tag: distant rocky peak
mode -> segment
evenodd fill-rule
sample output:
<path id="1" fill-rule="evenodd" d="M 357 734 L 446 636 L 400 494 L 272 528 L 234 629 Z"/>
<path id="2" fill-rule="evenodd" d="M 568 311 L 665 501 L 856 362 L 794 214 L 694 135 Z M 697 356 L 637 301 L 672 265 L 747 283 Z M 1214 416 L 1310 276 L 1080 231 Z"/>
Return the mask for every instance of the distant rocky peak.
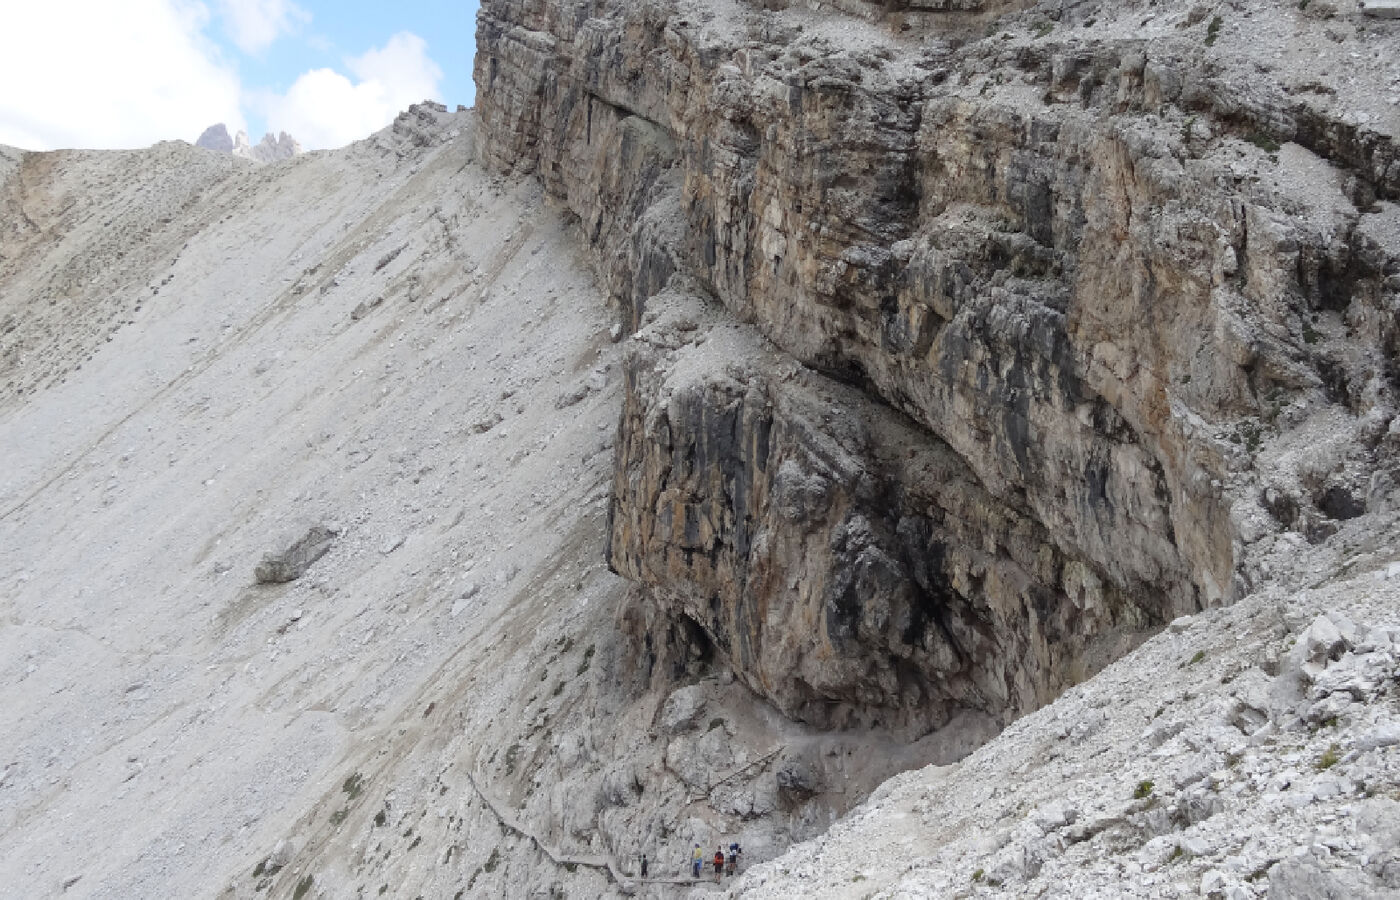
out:
<path id="1" fill-rule="evenodd" d="M 220 123 L 207 128 L 197 141 L 196 146 L 217 152 L 225 153 L 265 163 L 291 158 L 303 152 L 301 145 L 284 131 L 276 137 L 268 132 L 257 145 L 250 145 L 247 132 L 240 130 L 231 138 L 225 124 Z"/>
<path id="2" fill-rule="evenodd" d="M 234 144 L 224 123 L 219 123 L 209 127 L 204 131 L 196 142 L 196 146 L 217 152 L 232 153 L 234 148 Z"/>

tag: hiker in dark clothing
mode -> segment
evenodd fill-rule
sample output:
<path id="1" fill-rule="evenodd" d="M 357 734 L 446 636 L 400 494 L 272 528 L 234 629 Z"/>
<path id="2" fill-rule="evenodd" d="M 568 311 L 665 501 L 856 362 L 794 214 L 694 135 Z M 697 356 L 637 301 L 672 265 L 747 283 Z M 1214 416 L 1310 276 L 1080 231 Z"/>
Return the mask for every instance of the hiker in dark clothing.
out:
<path id="1" fill-rule="evenodd" d="M 732 877 L 737 873 L 738 859 L 738 855 L 741 851 L 737 843 L 732 843 L 729 847 L 726 863 L 726 875 Z"/>
<path id="2" fill-rule="evenodd" d="M 648 861 L 647 857 L 644 853 L 641 857 L 640 872 L 640 877 L 644 879 L 648 876 Z"/>

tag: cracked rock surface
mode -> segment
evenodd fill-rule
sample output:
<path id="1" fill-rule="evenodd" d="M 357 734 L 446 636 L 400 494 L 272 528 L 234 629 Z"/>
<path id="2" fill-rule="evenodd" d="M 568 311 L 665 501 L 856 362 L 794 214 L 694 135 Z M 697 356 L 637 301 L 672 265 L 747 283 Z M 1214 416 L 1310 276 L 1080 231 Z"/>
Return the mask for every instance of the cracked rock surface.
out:
<path id="1" fill-rule="evenodd" d="M 1240 599 L 1272 578 L 1265 561 L 1289 533 L 1324 542 L 1350 517 L 1394 508 L 1396 308 L 1400 301 L 1400 153 L 1394 139 L 1397 35 L 1353 11 L 1250 3 L 1161 9 L 1141 3 L 901 4 L 651 0 L 645 3 L 486 1 L 478 25 L 482 158 L 503 170 L 532 173 L 579 218 L 613 299 L 636 330 L 657 298 L 684 292 L 748 325 L 828 390 L 831 424 L 796 428 L 779 389 L 718 378 L 669 394 L 663 358 L 634 357 L 614 500 L 611 564 L 706 632 L 747 682 L 786 712 L 817 724 L 841 721 L 848 705 L 917 733 L 936 727 L 948 704 L 1014 718 L 1178 616 Z M 948 535 L 949 497 L 928 504 L 917 468 L 863 458 L 842 430 L 871 399 L 908 418 L 979 503 L 968 534 Z M 767 428 L 781 431 L 785 454 L 766 470 Z M 770 619 L 800 623 L 778 641 Z"/>

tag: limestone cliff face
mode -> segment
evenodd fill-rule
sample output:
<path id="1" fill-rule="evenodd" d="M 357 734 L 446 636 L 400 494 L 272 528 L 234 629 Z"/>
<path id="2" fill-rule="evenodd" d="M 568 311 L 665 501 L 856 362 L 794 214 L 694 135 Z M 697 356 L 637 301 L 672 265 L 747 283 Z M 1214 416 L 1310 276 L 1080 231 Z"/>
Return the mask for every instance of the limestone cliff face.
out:
<path id="1" fill-rule="evenodd" d="M 1110 659 L 1127 649 L 1120 636 L 1149 628 L 1148 612 L 1077 557 L 1061 551 L 1042 524 L 988 493 L 962 458 L 918 426 L 840 384 L 802 369 L 741 325 L 720 322 L 674 290 L 659 296 L 625 363 L 625 396 L 615 479 L 610 558 L 619 574 L 659 588 L 668 604 L 706 629 L 742 678 L 792 716 L 831 728 L 869 723 L 931 732 L 967 708 L 989 714 L 1032 709 L 1083 677 L 1090 660 Z"/>
<path id="2" fill-rule="evenodd" d="M 884 709 L 911 725 L 935 726 L 949 703 L 1002 713 L 1027 709 L 1107 659 L 1093 648 L 1234 596 L 1255 577 L 1246 545 L 1287 527 L 1325 538 L 1328 521 L 1388 500 L 1400 257 L 1400 152 L 1386 133 L 1345 122 L 1244 60 L 1219 58 L 1202 45 L 1206 25 L 1183 10 L 1157 39 L 1081 40 L 1064 32 L 1087 19 L 1073 7 L 967 3 L 827 4 L 487 0 L 479 20 L 477 71 L 482 154 L 502 168 L 533 172 L 580 217 L 609 287 L 634 328 L 648 324 L 648 303 L 665 288 L 715 300 L 813 373 L 676 381 L 675 347 L 642 335 L 630 363 L 619 447 L 610 561 L 704 627 L 744 677 L 790 712 L 815 721 L 841 721 L 847 708 Z M 1257 464 L 1276 437 L 1325 408 L 1341 417 L 1334 465 L 1278 473 Z M 820 414 L 803 385 L 814 384 L 827 399 Z M 1008 31 L 984 39 L 991 15 Z"/>

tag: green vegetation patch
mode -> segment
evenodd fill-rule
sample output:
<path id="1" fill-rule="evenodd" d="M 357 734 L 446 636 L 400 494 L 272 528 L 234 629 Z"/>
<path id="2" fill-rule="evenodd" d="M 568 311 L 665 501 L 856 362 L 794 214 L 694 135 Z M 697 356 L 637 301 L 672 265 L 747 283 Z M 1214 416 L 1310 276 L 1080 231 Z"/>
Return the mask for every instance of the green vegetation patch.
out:
<path id="1" fill-rule="evenodd" d="M 1246 135 L 1246 140 L 1250 143 L 1267 153 L 1272 154 L 1278 153 L 1281 147 L 1277 140 L 1267 133 L 1260 131 L 1253 131 Z"/>
<path id="2" fill-rule="evenodd" d="M 356 772 L 347 778 L 342 786 L 342 792 L 346 794 L 352 802 L 355 800 L 363 793 L 364 779 L 360 773 Z"/>
<path id="3" fill-rule="evenodd" d="M 1209 24 L 1207 30 L 1207 34 L 1204 42 L 1206 46 L 1212 46 L 1218 38 L 1221 29 L 1223 25 L 1223 20 L 1219 15 L 1215 15 Z"/>

